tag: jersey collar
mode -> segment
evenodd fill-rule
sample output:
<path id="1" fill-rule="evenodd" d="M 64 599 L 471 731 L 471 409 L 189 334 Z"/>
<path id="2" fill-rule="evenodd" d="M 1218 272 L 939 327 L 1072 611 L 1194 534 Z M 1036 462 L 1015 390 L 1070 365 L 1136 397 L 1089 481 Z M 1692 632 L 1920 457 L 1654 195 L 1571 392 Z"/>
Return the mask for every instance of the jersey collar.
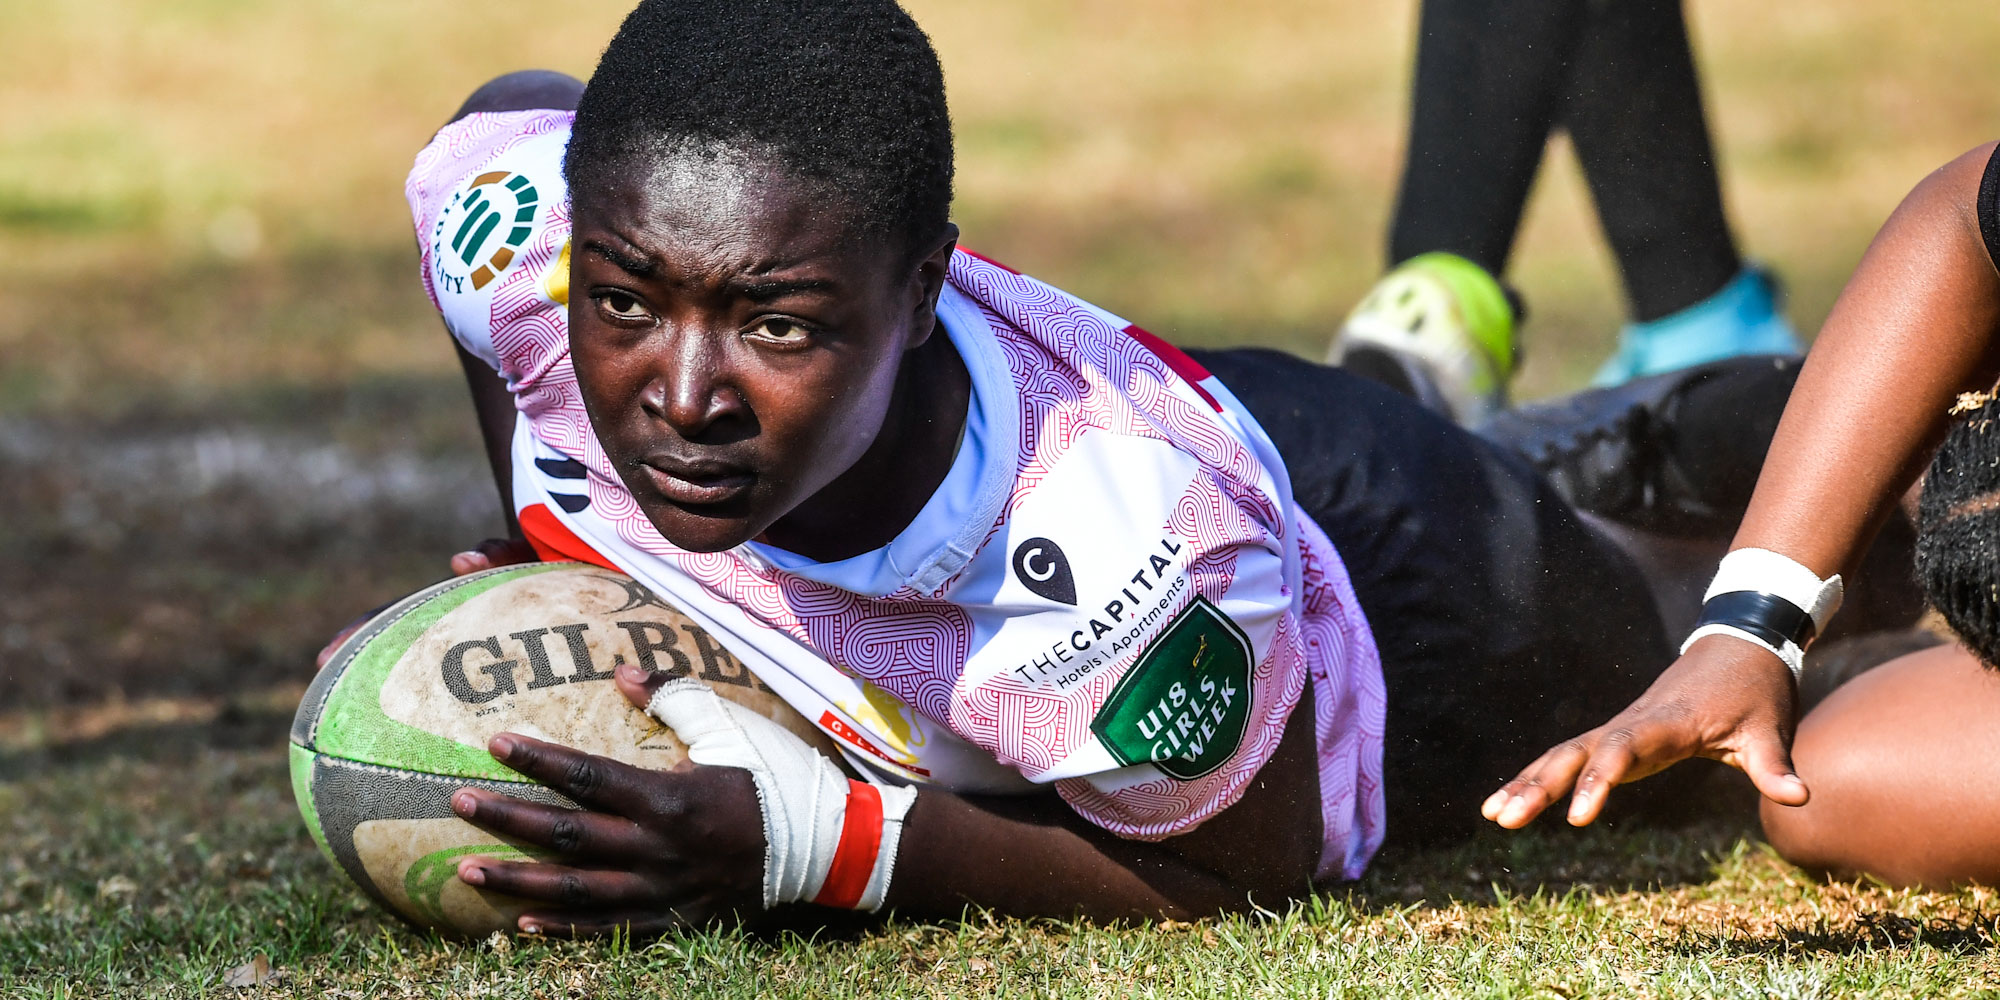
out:
<path id="1" fill-rule="evenodd" d="M 972 386 L 964 433 L 945 479 L 906 529 L 883 547 L 835 562 L 818 562 L 766 543 L 747 542 L 736 550 L 746 560 L 867 597 L 882 598 L 906 588 L 926 597 L 935 596 L 977 553 L 998 521 L 1013 482 L 1018 456 L 1020 412 L 1010 368 L 981 308 L 947 281 L 939 296 L 938 319 L 967 368 Z"/>

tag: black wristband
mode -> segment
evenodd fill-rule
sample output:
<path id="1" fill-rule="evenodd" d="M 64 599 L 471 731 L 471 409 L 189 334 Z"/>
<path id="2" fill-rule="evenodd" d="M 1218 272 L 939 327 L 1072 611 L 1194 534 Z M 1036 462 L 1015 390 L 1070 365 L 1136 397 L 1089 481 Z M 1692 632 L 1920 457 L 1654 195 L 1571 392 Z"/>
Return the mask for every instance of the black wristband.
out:
<path id="1" fill-rule="evenodd" d="M 1774 647 L 1781 647 L 1790 642 L 1803 650 L 1816 635 L 1816 627 L 1809 613 L 1789 601 L 1772 594 L 1749 591 L 1737 591 L 1717 595 L 1704 603 L 1696 628 L 1714 624 L 1729 625 L 1755 635 Z"/>

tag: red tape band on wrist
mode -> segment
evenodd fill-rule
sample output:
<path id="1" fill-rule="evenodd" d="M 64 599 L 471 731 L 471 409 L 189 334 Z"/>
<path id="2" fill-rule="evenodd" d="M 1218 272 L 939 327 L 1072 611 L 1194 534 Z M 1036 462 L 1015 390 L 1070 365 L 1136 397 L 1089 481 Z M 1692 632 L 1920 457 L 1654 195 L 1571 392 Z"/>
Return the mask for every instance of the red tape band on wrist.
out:
<path id="1" fill-rule="evenodd" d="M 880 793 L 871 783 L 851 779 L 840 840 L 825 881 L 812 902 L 818 905 L 847 909 L 856 908 L 866 890 L 880 849 L 883 821 L 883 811 Z"/>

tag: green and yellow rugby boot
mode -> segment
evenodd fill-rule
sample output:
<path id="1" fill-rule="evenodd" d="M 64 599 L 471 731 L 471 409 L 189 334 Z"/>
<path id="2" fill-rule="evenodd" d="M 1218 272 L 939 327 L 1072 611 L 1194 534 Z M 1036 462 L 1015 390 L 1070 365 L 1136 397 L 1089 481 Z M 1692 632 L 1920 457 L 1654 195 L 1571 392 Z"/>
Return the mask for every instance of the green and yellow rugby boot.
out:
<path id="1" fill-rule="evenodd" d="M 1386 273 L 1347 318 L 1329 350 L 1328 361 L 1399 389 L 1466 426 L 1478 425 L 1508 407 L 1508 383 L 1518 363 L 1517 339 L 1518 309 L 1504 287 L 1482 267 L 1453 253 L 1431 252 L 1412 258 Z"/>

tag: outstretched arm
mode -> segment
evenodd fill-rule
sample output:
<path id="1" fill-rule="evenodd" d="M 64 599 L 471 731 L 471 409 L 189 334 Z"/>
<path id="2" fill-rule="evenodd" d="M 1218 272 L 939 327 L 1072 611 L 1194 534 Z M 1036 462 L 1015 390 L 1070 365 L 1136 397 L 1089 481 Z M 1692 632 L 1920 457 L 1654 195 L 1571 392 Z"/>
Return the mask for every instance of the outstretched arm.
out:
<path id="1" fill-rule="evenodd" d="M 1915 479 L 1943 431 L 1954 395 L 1990 387 L 2000 372 L 2000 280 L 1982 234 L 1979 213 L 1980 183 L 1995 147 L 1990 144 L 1973 150 L 1929 176 L 1913 190 L 1875 238 L 1812 348 L 1770 449 L 1754 496 L 1732 548 L 1766 548 L 1793 558 L 1821 576 L 1851 571 L 1896 501 Z M 1789 671 L 1775 655 L 1729 636 L 1708 636 L 1670 666 L 1638 701 L 1603 726 L 1548 751 L 1486 802 L 1483 814 L 1507 828 L 1520 828 L 1575 786 L 1568 820 L 1579 826 L 1595 820 L 1611 786 L 1647 776 L 1690 756 L 1715 757 L 1746 771 L 1763 795 L 1785 805 L 1803 805 L 1809 793 L 1789 762 L 1796 699 Z"/>

